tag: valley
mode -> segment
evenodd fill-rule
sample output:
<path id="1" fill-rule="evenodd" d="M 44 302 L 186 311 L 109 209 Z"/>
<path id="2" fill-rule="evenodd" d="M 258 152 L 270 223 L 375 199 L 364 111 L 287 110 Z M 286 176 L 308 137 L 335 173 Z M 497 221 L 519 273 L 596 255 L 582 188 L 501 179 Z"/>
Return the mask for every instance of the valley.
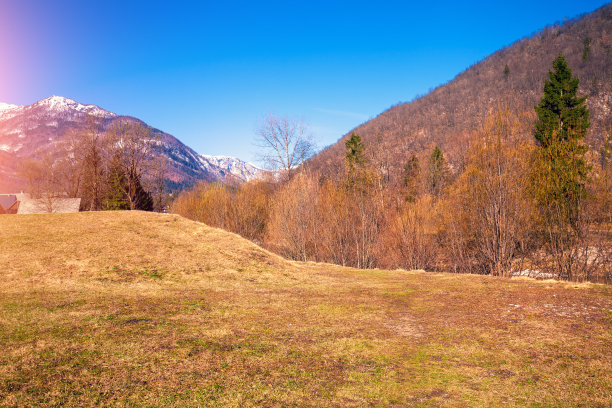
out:
<path id="1" fill-rule="evenodd" d="M 610 407 L 612 402 L 612 3 L 491 4 L 469 7 L 457 2 L 372 4 L 314 2 L 290 4 L 146 4 L 110 0 L 101 7 L 92 3 L 13 2 L 2 10 L 11 24 L 0 24 L 0 53 L 7 66 L 0 72 L 0 407 Z M 266 170 L 232 156 L 257 156 Z M 438 83 L 423 95 L 415 90 Z M 399 94 L 404 100 L 385 109 Z"/>

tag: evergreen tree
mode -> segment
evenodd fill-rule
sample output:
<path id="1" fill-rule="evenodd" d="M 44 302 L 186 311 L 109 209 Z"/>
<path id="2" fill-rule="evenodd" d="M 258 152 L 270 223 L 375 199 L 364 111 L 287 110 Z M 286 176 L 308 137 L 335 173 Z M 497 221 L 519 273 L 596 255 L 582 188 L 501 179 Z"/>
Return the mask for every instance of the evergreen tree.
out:
<path id="1" fill-rule="evenodd" d="M 548 249 L 557 263 L 559 277 L 570 278 L 576 272 L 567 255 L 581 238 L 584 225 L 582 221 L 582 206 L 587 193 L 586 187 L 590 168 L 586 163 L 584 156 L 589 148 L 581 142 L 589 127 L 589 112 L 585 104 L 586 97 L 577 97 L 579 79 L 573 76 L 563 55 L 559 55 L 553 62 L 554 71 L 549 71 L 549 76 L 544 85 L 544 95 L 535 109 L 537 116 L 534 135 L 538 146 L 536 151 L 531 186 L 537 207 L 539 219 L 542 224 Z"/>
<path id="2" fill-rule="evenodd" d="M 347 167 L 353 169 L 357 167 L 361 166 L 365 163 L 365 159 L 364 154 L 365 148 L 359 135 L 353 133 L 350 138 L 346 141 L 345 145 L 347 149 L 346 155 L 346 159 Z"/>
<path id="3" fill-rule="evenodd" d="M 582 57 L 583 62 L 587 62 L 589 58 L 591 50 L 591 46 L 592 40 L 590 37 L 586 37 L 583 42 L 584 46 Z"/>
<path id="4" fill-rule="evenodd" d="M 110 167 L 108 182 L 108 189 L 105 201 L 105 210 L 129 210 L 130 206 L 125 195 L 123 186 L 126 182 L 125 176 L 120 167 L 115 164 Z"/>
<path id="5" fill-rule="evenodd" d="M 510 72 L 510 70 L 507 64 L 506 63 L 504 70 L 504 79 L 507 80 L 509 76 Z"/>
<path id="6" fill-rule="evenodd" d="M 149 192 L 145 190 L 141 182 L 139 177 L 136 182 L 136 198 L 135 209 L 145 211 L 153 211 L 154 207 L 154 204 L 152 196 Z"/>
<path id="7" fill-rule="evenodd" d="M 108 185 L 109 187 L 105 202 L 105 206 L 107 210 L 130 210 L 130 204 L 127 195 L 128 188 L 127 187 L 129 180 L 120 166 L 114 164 L 110 170 Z M 153 200 L 151 194 L 144 189 L 138 176 L 132 175 L 136 179 L 132 182 L 135 187 L 135 200 L 134 210 L 153 211 Z"/>
<path id="8" fill-rule="evenodd" d="M 579 216 L 581 204 L 586 195 L 589 167 L 585 162 L 584 156 L 589 147 L 581 143 L 590 125 L 589 112 L 585 104 L 586 97 L 577 97 L 579 79 L 573 76 L 563 55 L 559 55 L 553 62 L 554 71 L 549 72 L 549 77 L 544 86 L 544 96 L 535 108 L 538 118 L 535 124 L 534 136 L 539 147 L 536 153 L 536 164 L 535 197 L 541 209 L 554 208 L 555 213 L 562 214 L 563 219 L 575 228 Z"/>
<path id="9" fill-rule="evenodd" d="M 579 141 L 585 136 L 589 125 L 589 112 L 585 104 L 587 96 L 577 97 L 579 79 L 573 76 L 564 56 L 560 54 L 553 62 L 554 72 L 549 71 L 549 80 L 545 81 L 544 90 L 544 95 L 535 109 L 538 117 L 536 124 L 535 138 L 540 145 L 545 148 L 563 141 Z"/>
<path id="10" fill-rule="evenodd" d="M 441 149 L 436 145 L 430 156 L 428 168 L 427 181 L 429 191 L 433 196 L 438 196 L 441 192 L 446 183 L 448 172 L 448 167 Z"/>
<path id="11" fill-rule="evenodd" d="M 418 159 L 414 153 L 404 167 L 403 172 L 403 185 L 405 192 L 405 200 L 408 202 L 414 202 L 419 194 L 419 184 L 420 168 Z"/>
<path id="12" fill-rule="evenodd" d="M 353 133 L 350 138 L 346 141 L 345 145 L 347 150 L 345 157 L 346 172 L 348 185 L 351 186 L 355 184 L 358 178 L 360 178 L 366 163 L 365 156 L 364 157 L 365 148 L 359 135 Z"/>

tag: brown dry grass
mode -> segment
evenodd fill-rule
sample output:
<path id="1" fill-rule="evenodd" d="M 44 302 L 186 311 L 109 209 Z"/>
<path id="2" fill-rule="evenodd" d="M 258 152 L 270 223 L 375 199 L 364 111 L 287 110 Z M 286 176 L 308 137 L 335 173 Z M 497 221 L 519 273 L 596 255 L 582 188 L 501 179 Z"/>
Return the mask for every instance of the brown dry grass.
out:
<path id="1" fill-rule="evenodd" d="M 363 271 L 322 264 L 288 262 L 235 235 L 175 216 L 133 212 L 0 216 L 0 406 L 310 406 L 314 407 L 407 406 L 609 406 L 612 402 L 612 291 L 609 286 L 400 271 Z"/>

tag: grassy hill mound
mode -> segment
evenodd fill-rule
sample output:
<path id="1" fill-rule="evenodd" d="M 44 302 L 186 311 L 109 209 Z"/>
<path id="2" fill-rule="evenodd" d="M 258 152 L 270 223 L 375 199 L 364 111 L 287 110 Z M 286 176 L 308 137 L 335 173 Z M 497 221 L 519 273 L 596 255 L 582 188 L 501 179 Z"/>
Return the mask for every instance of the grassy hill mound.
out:
<path id="1" fill-rule="evenodd" d="M 612 290 L 609 286 L 400 271 L 363 271 L 322 264 L 287 262 L 238 236 L 175 216 L 133 212 L 0 216 L 0 406 L 80 406 L 107 405 L 152 406 L 529 406 L 607 406 L 612 399 Z"/>
<path id="2" fill-rule="evenodd" d="M 19 281 L 25 276 L 44 278 L 52 276 L 58 279 L 82 274 L 100 280 L 140 281 L 154 275 L 159 278 L 168 273 L 192 273 L 215 269 L 225 271 L 284 265 L 285 260 L 236 235 L 176 216 L 139 212 L 96 212 L 73 214 L 43 214 L 30 217 L 6 217 L 1 221 L 4 252 L 0 256 L 0 261 L 10 265 L 12 274 L 17 274 Z"/>

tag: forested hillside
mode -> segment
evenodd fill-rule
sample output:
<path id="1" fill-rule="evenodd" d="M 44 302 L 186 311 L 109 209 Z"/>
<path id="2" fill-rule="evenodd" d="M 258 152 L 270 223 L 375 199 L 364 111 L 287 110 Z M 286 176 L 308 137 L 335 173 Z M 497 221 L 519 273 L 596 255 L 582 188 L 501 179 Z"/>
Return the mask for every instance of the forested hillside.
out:
<path id="1" fill-rule="evenodd" d="M 456 76 L 452 81 L 413 101 L 394 106 L 373 119 L 350 131 L 335 144 L 323 151 L 309 162 L 311 167 L 328 174 L 336 174 L 344 165 L 344 143 L 352 133 L 359 133 L 371 155 L 390 166 L 391 177 L 401 177 L 400 170 L 414 152 L 422 159 L 438 144 L 455 170 L 462 165 L 470 132 L 481 127 L 484 116 L 494 108 L 496 101 L 509 100 L 518 111 L 533 112 L 533 107 L 542 95 L 542 83 L 547 77 L 551 62 L 560 53 L 565 55 L 572 70 L 580 79 L 580 93 L 590 95 L 587 102 L 591 113 L 591 125 L 585 141 L 597 149 L 612 125 L 612 5 L 607 5 L 592 13 L 561 24 L 555 24 L 500 50 Z"/>
<path id="2" fill-rule="evenodd" d="M 612 91 L 612 7 L 608 6 L 563 26 L 554 26 L 498 52 L 417 101 L 396 106 L 355 130 L 327 149 L 274 185 L 252 184 L 233 189 L 218 185 L 202 185 L 181 195 L 173 204 L 173 210 L 184 216 L 239 233 L 287 257 L 300 260 L 314 260 L 366 268 L 379 267 L 452 271 L 509 276 L 524 275 L 537 277 L 612 282 L 612 128 L 610 106 Z M 295 140 L 289 128 L 279 139 Z"/>

